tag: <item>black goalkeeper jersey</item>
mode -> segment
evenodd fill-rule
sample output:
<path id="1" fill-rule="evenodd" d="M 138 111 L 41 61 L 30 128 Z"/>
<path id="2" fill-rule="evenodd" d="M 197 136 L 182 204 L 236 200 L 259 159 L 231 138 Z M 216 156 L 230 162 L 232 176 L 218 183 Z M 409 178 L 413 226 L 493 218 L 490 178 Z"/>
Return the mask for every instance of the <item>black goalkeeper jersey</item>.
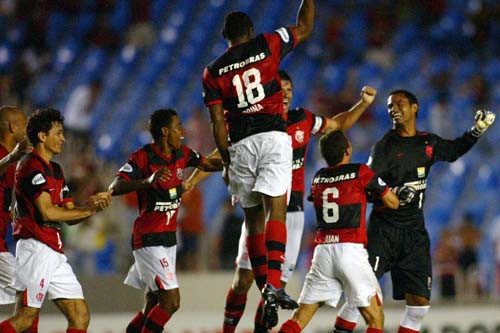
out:
<path id="1" fill-rule="evenodd" d="M 417 190 L 416 197 L 411 203 L 396 210 L 387 208 L 379 201 L 374 201 L 374 207 L 369 220 L 382 220 L 402 227 L 415 228 L 424 228 L 424 222 L 423 205 L 425 201 L 425 192 L 427 185 L 427 179 L 431 167 L 437 161 L 453 162 L 468 151 L 478 140 L 467 131 L 461 136 L 453 140 L 446 140 L 434 134 L 425 132 L 418 132 L 414 137 L 400 137 L 395 130 L 390 130 L 372 148 L 368 164 L 380 178 L 384 180 L 390 188 L 398 187 L 403 185 L 412 186 Z"/>

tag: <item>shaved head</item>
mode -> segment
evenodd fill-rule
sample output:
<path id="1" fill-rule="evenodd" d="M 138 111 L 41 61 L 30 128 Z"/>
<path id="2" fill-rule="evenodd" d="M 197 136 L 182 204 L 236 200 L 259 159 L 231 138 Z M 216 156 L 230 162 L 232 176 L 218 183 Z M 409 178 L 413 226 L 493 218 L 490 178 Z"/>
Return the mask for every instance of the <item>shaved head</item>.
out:
<path id="1" fill-rule="evenodd" d="M 0 109 L 0 136 L 9 136 L 13 134 L 15 141 L 19 141 L 25 136 L 26 130 L 26 117 L 21 109 L 17 107 L 13 106 L 2 106 Z"/>
<path id="2" fill-rule="evenodd" d="M 12 106 L 3 106 L 1 107 L 0 108 L 0 121 L 5 122 L 13 121 L 17 120 L 20 116 L 24 116 L 24 113 L 18 107 Z"/>

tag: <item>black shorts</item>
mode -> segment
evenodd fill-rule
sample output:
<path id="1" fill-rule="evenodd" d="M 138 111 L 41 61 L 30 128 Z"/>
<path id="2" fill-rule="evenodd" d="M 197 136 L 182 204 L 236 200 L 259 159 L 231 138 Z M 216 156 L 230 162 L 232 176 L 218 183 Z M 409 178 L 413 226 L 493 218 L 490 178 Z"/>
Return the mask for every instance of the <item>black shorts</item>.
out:
<path id="1" fill-rule="evenodd" d="M 425 228 L 410 229 L 393 226 L 389 222 L 375 218 L 375 220 L 372 215 L 368 228 L 368 244 L 367 248 L 369 255 L 369 260 L 378 279 L 387 272 L 391 270 L 391 275 L 393 286 L 393 299 L 398 300 L 405 300 L 405 294 L 409 294 L 424 297 L 430 301 L 432 280 L 432 268 L 430 252 L 430 242 L 428 234 Z"/>

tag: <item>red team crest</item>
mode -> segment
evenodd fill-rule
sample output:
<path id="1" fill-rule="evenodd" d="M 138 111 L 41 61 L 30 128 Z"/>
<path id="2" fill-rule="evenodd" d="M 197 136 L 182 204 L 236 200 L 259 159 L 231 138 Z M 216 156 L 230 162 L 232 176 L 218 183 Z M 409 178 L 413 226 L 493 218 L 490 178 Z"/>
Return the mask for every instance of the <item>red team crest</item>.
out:
<path id="1" fill-rule="evenodd" d="M 426 156 L 429 158 L 432 158 L 433 156 L 433 148 L 434 147 L 427 145 L 425 149 Z"/>

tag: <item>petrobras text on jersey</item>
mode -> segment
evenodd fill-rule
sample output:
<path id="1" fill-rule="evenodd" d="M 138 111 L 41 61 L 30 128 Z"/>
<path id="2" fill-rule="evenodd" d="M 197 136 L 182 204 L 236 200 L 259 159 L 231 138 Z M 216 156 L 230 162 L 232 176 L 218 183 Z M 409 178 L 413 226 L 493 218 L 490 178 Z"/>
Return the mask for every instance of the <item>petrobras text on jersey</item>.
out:
<path id="1" fill-rule="evenodd" d="M 426 183 L 426 179 L 421 179 L 421 180 L 410 182 L 404 183 L 405 186 L 409 186 L 414 188 L 415 190 L 420 191 L 425 190 L 427 185 Z"/>
<path id="2" fill-rule="evenodd" d="M 156 202 L 155 205 L 154 211 L 164 212 L 178 209 L 180 207 L 180 203 L 181 203 L 179 199 L 177 199 L 171 202 Z"/>
<path id="3" fill-rule="evenodd" d="M 265 54 L 266 53 L 262 52 L 261 53 L 254 56 L 251 56 L 243 61 L 231 64 L 223 67 L 219 69 L 219 75 L 221 75 L 229 72 L 230 71 L 240 69 L 252 63 L 254 63 L 264 59 L 265 58 Z"/>
<path id="4" fill-rule="evenodd" d="M 304 158 L 303 157 L 293 160 L 292 166 L 292 170 L 296 170 L 302 168 L 304 164 Z"/>
<path id="5" fill-rule="evenodd" d="M 345 174 L 341 175 L 338 175 L 334 177 L 315 177 L 313 180 L 313 184 L 318 184 L 331 183 L 348 180 L 354 179 L 356 178 L 356 174 L 357 173 L 354 172 Z"/>

